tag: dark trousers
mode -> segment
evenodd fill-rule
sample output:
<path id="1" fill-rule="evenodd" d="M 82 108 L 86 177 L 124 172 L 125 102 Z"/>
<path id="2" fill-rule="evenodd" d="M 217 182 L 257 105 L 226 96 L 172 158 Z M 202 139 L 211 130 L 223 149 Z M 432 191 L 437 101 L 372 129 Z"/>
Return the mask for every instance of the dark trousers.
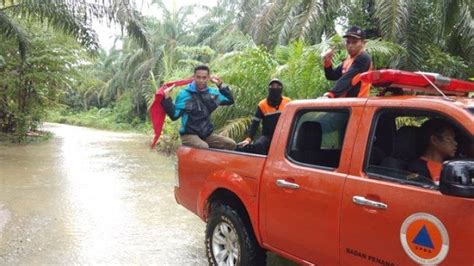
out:
<path id="1" fill-rule="evenodd" d="M 258 137 L 256 141 L 243 147 L 237 147 L 236 150 L 237 151 L 252 153 L 258 154 L 267 155 L 270 147 L 271 141 L 271 137 L 263 135 L 259 137 Z"/>
<path id="2" fill-rule="evenodd" d="M 226 137 L 214 134 L 212 134 L 204 140 L 200 138 L 200 137 L 196 135 L 187 134 L 185 135 L 181 135 L 181 140 L 183 145 L 186 145 L 205 149 L 210 148 L 225 149 L 230 150 L 234 150 L 236 146 L 236 144 L 234 140 Z"/>

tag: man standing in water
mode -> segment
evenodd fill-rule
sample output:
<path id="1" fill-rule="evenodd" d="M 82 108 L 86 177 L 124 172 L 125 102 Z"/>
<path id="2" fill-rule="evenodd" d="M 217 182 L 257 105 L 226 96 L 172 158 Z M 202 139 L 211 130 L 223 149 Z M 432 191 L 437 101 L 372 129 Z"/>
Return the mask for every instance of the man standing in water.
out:
<path id="1" fill-rule="evenodd" d="M 337 80 L 334 86 L 330 91 L 325 93 L 323 96 L 331 98 L 342 97 L 367 97 L 369 94 L 370 84 L 362 82 L 360 79 L 360 74 L 372 69 L 371 57 L 366 53 L 364 49 L 366 41 L 366 36 L 364 31 L 360 28 L 356 26 L 352 26 L 344 35 L 346 48 L 349 56 L 334 70 L 332 64 L 332 60 L 335 50 L 331 49 L 323 54 L 325 76 L 329 80 Z"/>
<path id="2" fill-rule="evenodd" d="M 194 68 L 194 81 L 184 89 L 180 91 L 174 104 L 173 103 L 170 94 L 174 86 L 170 87 L 164 90 L 165 98 L 161 103 L 167 115 L 174 121 L 181 117 L 181 127 L 179 130 L 182 144 L 202 148 L 216 148 L 234 150 L 236 146 L 235 140 L 219 135 L 213 134 L 214 127 L 210 119 L 211 113 L 220 105 L 230 105 L 234 103 L 232 94 L 228 86 L 223 86 L 221 80 L 216 77 L 210 77 L 210 68 L 204 65 L 200 65 Z M 207 83 L 209 80 L 217 85 L 218 89 L 208 87 Z"/>

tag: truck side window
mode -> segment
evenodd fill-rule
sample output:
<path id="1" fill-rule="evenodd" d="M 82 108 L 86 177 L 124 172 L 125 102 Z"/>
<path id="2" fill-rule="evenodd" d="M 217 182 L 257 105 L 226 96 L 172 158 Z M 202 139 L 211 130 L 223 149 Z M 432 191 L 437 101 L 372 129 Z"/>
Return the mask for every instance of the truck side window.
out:
<path id="1" fill-rule="evenodd" d="M 426 150 L 426 144 L 429 138 L 425 136 L 425 128 L 421 126 L 427 123 L 426 122 L 434 120 L 441 120 L 445 122 L 447 127 L 452 128 L 456 134 L 456 138 L 457 152 L 450 158 L 461 158 L 465 156 L 462 147 L 470 145 L 470 138 L 452 122 L 447 118 L 435 113 L 431 113 L 419 110 L 383 110 L 376 115 L 372 128 L 371 138 L 368 143 L 368 147 L 369 151 L 366 160 L 366 171 L 369 177 L 379 179 L 418 186 L 433 189 L 437 189 L 437 179 L 427 174 L 423 174 L 414 170 L 414 165 L 422 160 L 429 160 L 422 156 Z"/>
<path id="2" fill-rule="evenodd" d="M 306 110 L 298 113 L 295 120 L 287 151 L 287 156 L 294 161 L 306 164 L 334 168 L 338 168 L 342 146 L 349 117 L 349 110 L 326 110 L 322 111 L 312 110 L 310 111 Z"/>

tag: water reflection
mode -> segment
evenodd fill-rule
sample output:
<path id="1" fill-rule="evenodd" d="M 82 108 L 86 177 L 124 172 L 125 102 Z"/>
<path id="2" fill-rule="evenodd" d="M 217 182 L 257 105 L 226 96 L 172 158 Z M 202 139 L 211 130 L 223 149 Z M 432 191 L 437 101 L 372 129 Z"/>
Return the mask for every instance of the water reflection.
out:
<path id="1" fill-rule="evenodd" d="M 147 149 L 149 140 L 145 135 L 114 133 L 78 127 L 53 124 L 47 124 L 46 128 L 55 133 L 55 138 L 47 143 L 24 146 L 0 146 L 0 264 L 98 264 L 120 264 L 201 265 L 208 265 L 204 256 L 203 233 L 205 224 L 175 203 L 172 191 L 174 179 L 173 161 Z"/>

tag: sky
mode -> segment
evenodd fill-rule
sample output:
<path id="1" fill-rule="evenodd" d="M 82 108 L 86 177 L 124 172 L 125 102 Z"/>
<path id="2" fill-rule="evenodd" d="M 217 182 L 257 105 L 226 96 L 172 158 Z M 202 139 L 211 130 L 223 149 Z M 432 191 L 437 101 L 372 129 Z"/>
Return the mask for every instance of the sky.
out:
<path id="1" fill-rule="evenodd" d="M 92 26 L 96 31 L 98 35 L 100 45 L 106 50 L 108 50 L 114 45 L 115 37 L 121 34 L 120 26 L 116 25 L 108 25 L 104 22 L 102 23 L 95 21 Z M 217 0 L 162 0 L 169 10 L 173 10 L 173 6 L 177 9 L 183 6 L 188 5 L 192 5 L 196 4 L 210 6 L 214 6 L 217 4 Z M 131 0 L 131 2 L 135 4 L 137 8 L 143 15 L 148 16 L 157 16 L 159 12 L 155 5 L 149 5 L 153 0 Z"/>

